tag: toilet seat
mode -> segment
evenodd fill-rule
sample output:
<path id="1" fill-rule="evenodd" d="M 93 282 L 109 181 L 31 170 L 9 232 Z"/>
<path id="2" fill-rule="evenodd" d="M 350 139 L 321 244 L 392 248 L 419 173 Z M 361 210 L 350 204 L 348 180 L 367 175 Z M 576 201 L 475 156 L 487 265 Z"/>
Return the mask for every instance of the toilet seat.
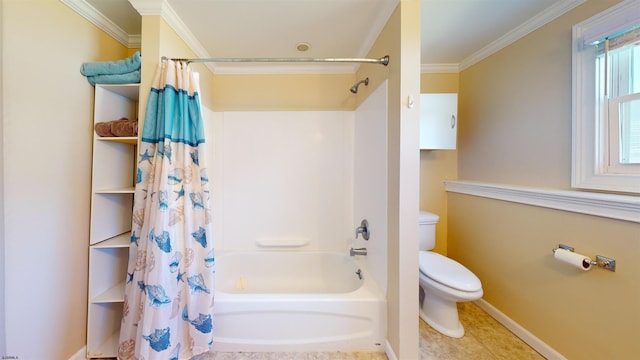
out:
<path id="1" fill-rule="evenodd" d="M 461 264 L 440 254 L 430 251 L 419 251 L 419 269 L 424 275 L 439 283 L 457 290 L 468 292 L 475 292 L 482 289 L 481 282 L 477 276 Z"/>

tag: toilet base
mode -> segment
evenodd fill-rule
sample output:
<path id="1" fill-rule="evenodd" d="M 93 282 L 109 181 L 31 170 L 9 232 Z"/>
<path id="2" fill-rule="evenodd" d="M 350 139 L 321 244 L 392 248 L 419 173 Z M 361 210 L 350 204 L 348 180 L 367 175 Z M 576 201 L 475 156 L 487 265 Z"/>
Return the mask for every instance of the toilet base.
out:
<path id="1" fill-rule="evenodd" d="M 449 301 L 437 296 L 431 296 L 425 291 L 423 302 L 420 311 L 420 318 L 422 319 L 435 330 L 447 336 L 454 338 L 460 338 L 464 336 L 464 326 L 460 323 L 458 314 L 457 303 L 453 301 Z"/>

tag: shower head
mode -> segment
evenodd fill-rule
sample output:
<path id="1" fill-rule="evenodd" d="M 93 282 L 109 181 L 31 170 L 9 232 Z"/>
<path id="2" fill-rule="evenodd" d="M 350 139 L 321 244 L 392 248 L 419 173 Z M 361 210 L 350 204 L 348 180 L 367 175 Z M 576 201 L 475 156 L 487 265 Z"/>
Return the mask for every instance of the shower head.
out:
<path id="1" fill-rule="evenodd" d="M 360 84 L 364 83 L 366 87 L 367 85 L 368 87 L 369 79 L 368 77 L 358 82 L 351 87 L 350 90 L 353 94 L 356 94 L 358 92 L 358 88 Z"/>

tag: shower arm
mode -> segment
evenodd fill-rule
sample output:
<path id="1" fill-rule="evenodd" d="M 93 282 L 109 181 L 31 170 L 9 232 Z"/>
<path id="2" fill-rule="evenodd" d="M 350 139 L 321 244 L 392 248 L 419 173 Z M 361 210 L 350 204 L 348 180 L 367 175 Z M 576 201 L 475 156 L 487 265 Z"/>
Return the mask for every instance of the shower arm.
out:
<path id="1" fill-rule="evenodd" d="M 350 90 L 353 94 L 357 94 L 359 86 L 364 83 L 365 86 L 368 86 L 369 82 L 369 78 L 368 77 L 358 82 L 351 87 Z"/>

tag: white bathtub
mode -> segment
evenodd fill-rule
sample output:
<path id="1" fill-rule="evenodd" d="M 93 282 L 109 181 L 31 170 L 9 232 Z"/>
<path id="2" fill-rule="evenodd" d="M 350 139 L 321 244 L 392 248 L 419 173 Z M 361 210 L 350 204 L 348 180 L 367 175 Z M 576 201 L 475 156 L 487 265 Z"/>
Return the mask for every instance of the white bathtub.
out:
<path id="1" fill-rule="evenodd" d="M 214 312 L 214 351 L 280 351 L 383 351 L 386 331 L 386 305 L 384 296 L 366 269 L 347 254 L 326 252 L 268 251 L 217 254 L 215 262 L 216 270 L 216 286 Z"/>

